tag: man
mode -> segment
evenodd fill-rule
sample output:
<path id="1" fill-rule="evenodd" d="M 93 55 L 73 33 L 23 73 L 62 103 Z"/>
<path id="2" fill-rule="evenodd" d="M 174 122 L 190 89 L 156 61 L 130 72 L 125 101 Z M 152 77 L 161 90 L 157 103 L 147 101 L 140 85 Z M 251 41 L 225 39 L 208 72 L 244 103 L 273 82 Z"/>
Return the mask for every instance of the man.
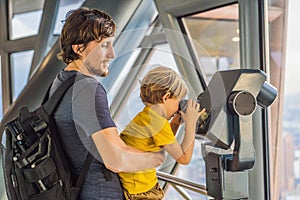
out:
<path id="1" fill-rule="evenodd" d="M 95 158 L 90 167 L 84 184 L 81 191 L 81 199 L 123 199 L 123 194 L 118 177 L 115 173 L 121 171 L 132 172 L 155 167 L 162 164 L 164 157 L 159 153 L 146 153 L 126 145 L 120 138 L 115 124 L 110 115 L 108 103 L 105 89 L 94 77 L 99 76 L 105 77 L 109 74 L 108 67 L 110 62 L 115 56 L 113 46 L 113 42 L 116 25 L 110 16 L 106 13 L 97 9 L 79 8 L 68 13 L 60 36 L 61 52 L 59 56 L 67 65 L 65 69 L 59 73 L 53 84 L 50 92 L 50 96 L 61 83 L 74 74 L 79 78 L 74 84 L 66 93 L 56 111 L 54 117 L 67 155 L 74 167 L 74 172 L 79 173 L 89 151 Z"/>

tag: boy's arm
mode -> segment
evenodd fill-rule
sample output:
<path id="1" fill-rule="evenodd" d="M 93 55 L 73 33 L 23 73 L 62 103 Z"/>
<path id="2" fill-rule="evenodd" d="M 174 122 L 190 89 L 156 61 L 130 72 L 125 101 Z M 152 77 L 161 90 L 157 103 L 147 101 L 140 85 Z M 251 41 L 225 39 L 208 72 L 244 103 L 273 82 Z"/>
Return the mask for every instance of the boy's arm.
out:
<path id="1" fill-rule="evenodd" d="M 181 115 L 178 113 L 176 113 L 172 119 L 170 123 L 171 128 L 174 134 L 175 136 L 176 134 L 178 129 L 181 124 L 182 120 L 181 119 Z"/>
<path id="2" fill-rule="evenodd" d="M 175 143 L 169 144 L 164 147 L 169 154 L 180 164 L 184 164 L 185 165 L 189 164 L 191 160 L 194 147 L 195 134 L 196 128 L 196 123 L 186 123 L 185 126 L 185 135 L 181 145 L 180 146 L 177 142 Z"/>
<path id="3" fill-rule="evenodd" d="M 144 152 L 133 147 L 127 145 L 123 142 L 119 136 L 117 129 L 114 127 L 103 129 L 93 134 L 92 133 L 92 138 L 103 161 L 106 167 L 111 170 L 115 172 L 133 172 L 140 171 L 151 168 L 154 168 L 162 164 L 164 160 L 164 155 L 161 153 L 152 153 Z"/>
<path id="4" fill-rule="evenodd" d="M 178 113 L 176 113 L 172 119 L 170 123 L 171 128 L 175 136 L 175 133 L 176 135 L 178 129 L 181 124 L 181 115 Z"/>
<path id="5" fill-rule="evenodd" d="M 164 147 L 167 151 L 178 163 L 183 164 L 188 164 L 191 160 L 192 155 L 194 146 L 195 135 L 196 129 L 196 123 L 201 114 L 205 112 L 205 109 L 201 110 L 201 112 L 199 112 L 200 105 L 196 102 L 189 99 L 187 109 L 185 114 L 181 110 L 180 113 L 185 122 L 185 135 L 182 143 L 180 146 L 177 142 L 172 144 L 167 145 Z"/>
<path id="6" fill-rule="evenodd" d="M 183 149 L 182 145 L 180 145 L 177 143 L 167 144 L 169 145 L 164 146 L 164 149 L 180 164 L 186 165 L 190 163 L 193 151 L 194 143 L 194 139 L 189 141 L 191 142 L 189 147 L 185 149 L 185 152 Z"/>

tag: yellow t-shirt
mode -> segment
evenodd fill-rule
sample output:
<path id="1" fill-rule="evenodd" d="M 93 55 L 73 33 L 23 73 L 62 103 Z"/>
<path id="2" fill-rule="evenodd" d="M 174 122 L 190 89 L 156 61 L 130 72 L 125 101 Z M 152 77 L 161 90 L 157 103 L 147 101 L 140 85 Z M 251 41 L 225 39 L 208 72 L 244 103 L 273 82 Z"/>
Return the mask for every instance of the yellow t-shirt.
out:
<path id="1" fill-rule="evenodd" d="M 137 114 L 134 118 L 126 127 L 121 134 L 121 138 L 127 145 L 132 146 L 138 149 L 149 152 L 155 152 L 160 151 L 163 146 L 173 143 L 177 142 L 173 132 L 169 123 L 165 118 L 159 115 L 153 110 L 146 106 L 141 112 Z M 156 172 L 155 168 L 151 169 L 133 173 L 122 172 L 118 174 L 123 186 L 130 194 L 136 194 L 145 192 L 149 190 L 154 187 L 157 182 Z"/>

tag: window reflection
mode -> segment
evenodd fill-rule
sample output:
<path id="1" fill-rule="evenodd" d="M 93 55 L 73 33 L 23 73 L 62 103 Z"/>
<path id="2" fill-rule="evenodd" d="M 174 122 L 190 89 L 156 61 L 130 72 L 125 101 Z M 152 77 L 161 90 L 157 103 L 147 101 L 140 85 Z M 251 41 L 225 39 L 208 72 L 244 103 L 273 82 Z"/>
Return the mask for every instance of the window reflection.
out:
<path id="1" fill-rule="evenodd" d="M 14 53 L 10 55 L 11 63 L 11 80 L 13 100 L 14 101 L 23 89 L 26 84 L 28 80 L 31 63 L 34 51 L 30 50 L 31 51 L 26 51 L 22 52 Z"/>
<path id="2" fill-rule="evenodd" d="M 110 68 L 111 77 L 116 71 L 113 68 L 118 65 L 122 66 L 122 68 L 117 71 L 118 75 L 111 79 L 99 78 L 101 82 L 104 86 L 105 88 L 109 88 L 107 95 L 108 100 L 110 105 L 112 103 L 113 97 L 117 95 L 117 94 L 120 90 L 125 82 L 126 81 L 127 81 L 128 74 L 133 74 L 136 69 L 133 68 L 134 63 L 138 56 L 141 50 L 142 49 L 135 49 L 135 50 L 118 57 L 112 61 Z M 132 110 L 136 111 L 136 108 Z M 135 105 L 137 104 L 132 104 Z"/>
<path id="3" fill-rule="evenodd" d="M 137 73 L 131 86 L 125 97 L 122 102 L 124 102 L 114 117 L 117 126 L 119 131 L 122 131 L 125 127 L 136 114 L 142 110 L 144 106 L 139 96 L 139 82 L 145 75 L 154 64 L 160 64 L 169 67 L 178 72 L 179 72 L 175 61 L 172 52 L 168 43 L 156 45 L 152 48 L 151 52 L 143 65 L 138 67 L 132 67 L 131 70 L 140 70 L 133 73 Z M 201 149 L 201 143 L 198 141 L 196 141 L 194 153 L 193 154 L 193 158 L 190 164 L 186 166 L 182 165 L 178 167 L 175 175 L 181 178 L 200 184 L 205 185 L 205 171 L 204 162 L 202 158 Z M 170 173 L 173 168 L 173 164 L 175 163 L 174 159 L 170 157 L 167 157 L 165 163 L 158 169 L 165 172 Z M 178 193 L 172 189 L 168 189 L 166 192 L 166 198 L 171 200 L 174 195 L 178 197 Z M 188 192 L 190 196 L 196 199 L 202 195 L 189 191 Z M 178 141 L 181 141 L 180 137 Z M 207 199 L 204 196 L 203 199 Z"/>
<path id="4" fill-rule="evenodd" d="M 191 45 L 195 52 L 197 59 L 199 65 L 202 71 L 207 77 L 208 81 L 217 70 L 233 69 L 239 68 L 240 64 L 239 53 L 239 42 L 238 17 L 238 8 L 237 4 L 234 5 L 232 5 L 192 15 L 182 18 L 182 21 L 188 35 L 191 40 Z"/>
<path id="5" fill-rule="evenodd" d="M 131 73 L 137 73 L 131 86 L 126 96 L 123 101 L 124 102 L 120 109 L 116 114 L 114 118 L 117 124 L 119 131 L 123 130 L 125 127 L 136 114 L 142 110 L 144 106 L 139 96 L 140 95 L 139 90 L 140 85 L 139 82 L 145 75 L 154 64 L 159 64 L 167 66 L 173 69 L 178 72 L 172 53 L 170 52 L 170 48 L 168 44 L 164 44 L 160 45 L 156 45 L 153 49 L 148 59 L 144 65 L 139 67 L 132 67 Z"/>

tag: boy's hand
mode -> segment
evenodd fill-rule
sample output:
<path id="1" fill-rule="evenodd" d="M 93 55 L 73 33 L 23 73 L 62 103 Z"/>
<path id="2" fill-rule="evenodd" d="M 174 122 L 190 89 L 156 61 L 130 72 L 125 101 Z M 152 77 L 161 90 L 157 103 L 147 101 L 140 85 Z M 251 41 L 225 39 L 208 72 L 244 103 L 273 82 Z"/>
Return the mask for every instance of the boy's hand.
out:
<path id="1" fill-rule="evenodd" d="M 200 111 L 199 112 L 200 106 L 200 104 L 196 102 L 198 101 L 193 100 L 189 99 L 191 100 L 188 100 L 188 104 L 187 106 L 186 113 L 185 113 L 181 111 L 180 112 L 181 115 L 186 124 L 186 126 L 195 126 L 196 123 L 200 116 L 201 115 L 206 112 L 205 108 Z"/>

